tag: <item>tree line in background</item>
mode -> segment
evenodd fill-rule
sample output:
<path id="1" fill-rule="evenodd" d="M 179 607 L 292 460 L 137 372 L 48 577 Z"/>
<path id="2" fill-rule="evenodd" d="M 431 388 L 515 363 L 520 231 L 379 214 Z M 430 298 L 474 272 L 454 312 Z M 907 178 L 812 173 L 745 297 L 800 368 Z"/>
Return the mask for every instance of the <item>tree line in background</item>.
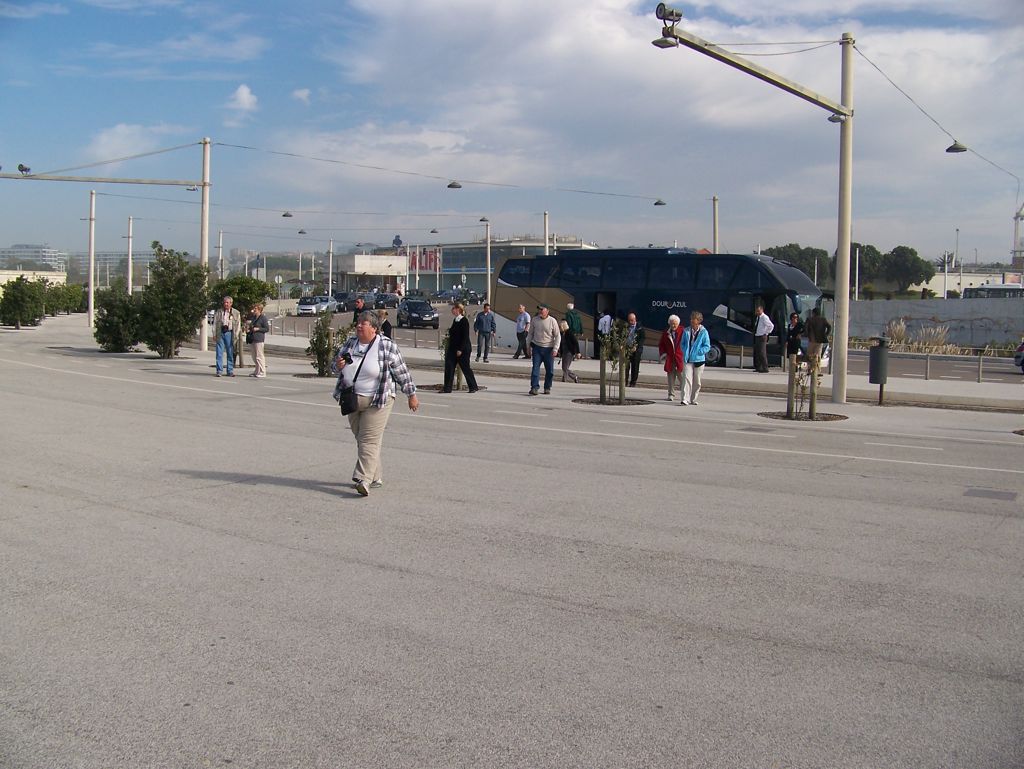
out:
<path id="1" fill-rule="evenodd" d="M 854 276 L 854 256 L 859 248 L 859 271 L 860 283 L 868 294 L 872 285 L 880 281 L 895 284 L 899 293 L 906 293 L 911 285 L 930 281 L 936 273 L 936 268 L 932 263 L 920 257 L 913 247 L 900 245 L 885 253 L 880 252 L 874 245 L 851 243 L 851 281 Z M 835 281 L 835 259 L 824 249 L 800 246 L 794 242 L 784 246 L 775 246 L 765 249 L 763 253 L 792 264 L 813 279 L 816 274 L 820 282 L 823 276 Z"/>
<path id="2" fill-rule="evenodd" d="M 0 323 L 20 329 L 23 325 L 38 325 L 45 315 L 55 315 L 62 312 L 68 313 L 79 310 L 84 296 L 83 287 L 79 285 L 56 284 L 43 278 L 30 281 L 23 276 L 19 277 L 3 286 L 3 295 L 0 299 Z"/>

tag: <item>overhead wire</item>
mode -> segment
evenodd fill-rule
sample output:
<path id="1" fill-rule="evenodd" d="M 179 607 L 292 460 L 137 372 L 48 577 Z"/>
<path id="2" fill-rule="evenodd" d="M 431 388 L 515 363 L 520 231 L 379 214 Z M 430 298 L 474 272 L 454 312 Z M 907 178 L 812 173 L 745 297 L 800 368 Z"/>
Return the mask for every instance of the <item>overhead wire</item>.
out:
<path id="1" fill-rule="evenodd" d="M 92 163 L 82 165 L 51 170 L 36 175 L 50 175 L 80 170 L 118 163 L 130 160 L 162 154 L 195 146 L 201 142 L 192 142 L 187 144 L 145 152 L 117 158 L 99 161 Z"/>
<path id="2" fill-rule="evenodd" d="M 660 197 L 624 193 L 544 186 L 538 187 L 529 187 L 522 185 L 481 180 L 467 179 L 460 176 L 443 176 L 342 160 L 262 148 L 250 146 L 215 142 L 217 146 L 260 152 L 268 154 L 329 163 L 364 169 L 441 181 L 456 180 L 461 184 L 466 184 L 514 189 L 534 189 L 601 196 L 618 197 L 653 201 L 660 200 Z"/>

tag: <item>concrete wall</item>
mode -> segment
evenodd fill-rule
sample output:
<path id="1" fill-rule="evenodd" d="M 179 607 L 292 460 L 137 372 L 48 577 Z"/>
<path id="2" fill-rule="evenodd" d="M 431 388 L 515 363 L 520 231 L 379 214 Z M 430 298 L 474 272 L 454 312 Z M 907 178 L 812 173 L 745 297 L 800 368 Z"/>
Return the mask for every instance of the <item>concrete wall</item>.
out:
<path id="1" fill-rule="evenodd" d="M 945 325 L 949 327 L 948 341 L 965 346 L 983 346 L 991 342 L 1020 342 L 1024 335 L 1024 299 L 933 299 L 929 300 L 881 300 L 850 302 L 850 335 L 860 337 L 876 336 L 882 333 L 890 320 L 903 318 L 910 332 L 926 326 Z"/>

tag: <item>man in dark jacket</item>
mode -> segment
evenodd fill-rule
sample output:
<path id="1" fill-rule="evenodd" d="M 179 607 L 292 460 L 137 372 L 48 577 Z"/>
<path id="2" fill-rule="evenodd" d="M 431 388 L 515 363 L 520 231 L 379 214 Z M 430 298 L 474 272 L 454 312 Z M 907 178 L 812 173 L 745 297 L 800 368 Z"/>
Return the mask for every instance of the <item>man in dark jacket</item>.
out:
<path id="1" fill-rule="evenodd" d="M 828 341 L 828 337 L 832 329 L 827 320 L 822 316 L 819 307 L 814 307 L 811 312 L 811 318 L 805 323 L 805 330 L 808 340 L 808 360 L 811 367 L 815 367 L 820 359 L 822 348 Z"/>
<path id="2" fill-rule="evenodd" d="M 639 325 L 636 314 L 631 312 L 627 317 L 627 322 L 629 326 L 627 341 L 631 344 L 635 344 L 635 348 L 630 355 L 629 364 L 629 386 L 634 387 L 637 383 L 640 363 L 643 355 L 643 349 L 645 338 L 645 329 Z"/>

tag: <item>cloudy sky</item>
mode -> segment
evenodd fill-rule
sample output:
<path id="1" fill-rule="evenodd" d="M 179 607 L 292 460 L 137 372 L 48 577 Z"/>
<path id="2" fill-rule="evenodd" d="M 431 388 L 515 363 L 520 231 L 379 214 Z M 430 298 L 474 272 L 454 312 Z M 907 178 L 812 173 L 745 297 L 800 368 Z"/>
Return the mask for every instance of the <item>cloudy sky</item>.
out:
<path id="1" fill-rule="evenodd" d="M 491 220 L 495 237 L 542 232 L 542 211 L 550 211 L 552 231 L 608 246 L 659 244 L 711 247 L 712 196 L 719 197 L 721 250 L 742 252 L 790 242 L 835 249 L 839 131 L 824 111 L 688 49 L 659 50 L 650 42 L 661 35 L 652 0 L 516 0 L 494 3 L 465 0 L 245 0 L 0 0 L 0 167 L 7 174 L 23 163 L 39 174 L 186 145 L 181 149 L 68 172 L 81 175 L 189 180 L 201 177 L 201 137 L 212 138 L 211 250 L 223 229 L 225 248 L 322 249 L 332 236 L 340 249 L 354 242 L 389 243 L 397 233 L 409 244 L 482 238 L 481 215 Z M 702 0 L 683 4 L 683 28 L 839 101 L 841 33 L 854 35 L 854 239 L 886 250 L 905 243 L 931 259 L 958 244 L 967 261 L 1008 258 L 1024 167 L 1024 3 L 1019 0 Z M 85 251 L 89 188 L 97 189 L 97 248 L 123 249 L 129 214 L 135 217 L 135 238 L 198 252 L 198 193 L 172 187 L 0 180 L 0 245 L 43 242 L 70 251 Z M 946 154 L 952 135 L 976 152 Z M 924 109 L 924 115 L 872 63 Z"/>

